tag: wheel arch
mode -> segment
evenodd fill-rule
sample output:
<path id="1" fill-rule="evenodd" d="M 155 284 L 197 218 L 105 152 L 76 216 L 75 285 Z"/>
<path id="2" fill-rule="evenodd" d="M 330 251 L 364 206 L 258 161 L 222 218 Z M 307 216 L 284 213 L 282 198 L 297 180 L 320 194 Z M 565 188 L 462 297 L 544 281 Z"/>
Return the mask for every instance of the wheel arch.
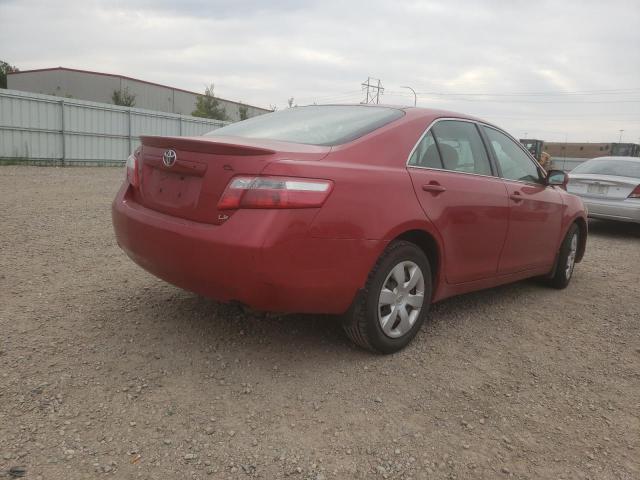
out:
<path id="1" fill-rule="evenodd" d="M 583 258 L 586 250 L 586 245 L 588 233 L 588 225 L 586 220 L 582 217 L 578 216 L 573 222 L 578 226 L 579 230 L 579 240 L 578 251 L 576 257 L 576 262 L 580 262 Z"/>
<path id="2" fill-rule="evenodd" d="M 409 230 L 397 236 L 392 240 L 402 240 L 410 242 L 418 246 L 426 255 L 429 261 L 431 269 L 432 280 L 436 280 L 438 271 L 440 270 L 441 259 L 439 249 L 435 238 L 430 234 L 423 230 Z"/>
<path id="3" fill-rule="evenodd" d="M 443 266 L 444 264 L 444 254 L 442 244 L 439 240 L 437 233 L 434 232 L 422 225 L 412 225 L 393 233 L 395 234 L 390 237 L 390 242 L 401 240 L 410 242 L 418 246 L 426 255 L 431 267 L 432 287 L 432 298 L 436 298 L 443 282 L 444 274 Z"/>

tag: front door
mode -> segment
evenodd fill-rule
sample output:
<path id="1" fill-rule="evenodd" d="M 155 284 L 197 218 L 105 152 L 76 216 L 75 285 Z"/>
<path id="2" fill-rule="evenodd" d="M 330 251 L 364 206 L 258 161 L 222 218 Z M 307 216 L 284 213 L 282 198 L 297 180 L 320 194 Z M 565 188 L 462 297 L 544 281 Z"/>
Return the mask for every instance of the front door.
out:
<path id="1" fill-rule="evenodd" d="M 507 274 L 542 266 L 552 266 L 556 256 L 560 239 L 563 210 L 562 198 L 556 187 L 547 186 L 543 174 L 535 163 L 519 144 L 503 133 L 491 127 L 483 127 L 483 129 L 507 189 L 510 207 L 510 224 L 503 252 L 500 259 L 498 270 L 500 274 Z"/>

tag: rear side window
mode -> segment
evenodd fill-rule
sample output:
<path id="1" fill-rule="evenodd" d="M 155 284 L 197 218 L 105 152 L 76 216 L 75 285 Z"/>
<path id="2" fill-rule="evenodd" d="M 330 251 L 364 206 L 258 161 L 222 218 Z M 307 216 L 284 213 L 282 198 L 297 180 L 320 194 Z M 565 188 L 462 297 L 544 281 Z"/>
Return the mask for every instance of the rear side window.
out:
<path id="1" fill-rule="evenodd" d="M 259 116 L 220 128 L 206 134 L 206 136 L 233 136 L 251 138 L 276 140 L 322 146 L 333 146 L 349 142 L 369 133 L 403 116 L 404 112 L 395 108 L 352 105 L 348 106 L 326 105 L 316 106 L 297 107 Z"/>
<path id="2" fill-rule="evenodd" d="M 435 168 L 461 172 L 488 175 L 492 174 L 487 153 L 477 128 L 474 123 L 451 120 L 445 120 L 436 123 L 417 145 L 409 160 L 409 165 L 428 168 Z"/>
<path id="3" fill-rule="evenodd" d="M 475 123 L 450 120 L 446 120 L 437 123 L 431 128 L 437 143 L 444 169 L 454 171 L 487 175 L 492 174 L 487 153 Z"/>
<path id="4" fill-rule="evenodd" d="M 483 127 L 493 150 L 501 171 L 503 178 L 511 180 L 538 183 L 543 183 L 543 179 L 539 170 L 535 164 L 516 142 L 501 132 L 492 128 L 487 127 Z"/>
<path id="5" fill-rule="evenodd" d="M 427 168 L 433 168 L 442 169 L 443 167 L 439 153 L 433 134 L 429 131 L 421 140 L 416 147 L 409 160 L 409 165 Z"/>

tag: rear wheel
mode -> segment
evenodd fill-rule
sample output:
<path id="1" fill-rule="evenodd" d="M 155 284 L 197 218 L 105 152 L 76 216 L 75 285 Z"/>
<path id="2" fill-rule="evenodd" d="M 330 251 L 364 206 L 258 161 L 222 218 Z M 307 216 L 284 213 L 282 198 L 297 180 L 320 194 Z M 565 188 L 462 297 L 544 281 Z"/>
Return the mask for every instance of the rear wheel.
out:
<path id="1" fill-rule="evenodd" d="M 432 285 L 430 264 L 424 252 L 414 244 L 406 241 L 397 241 L 390 244 L 371 271 L 364 288 L 360 291 L 345 318 L 343 326 L 350 339 L 360 346 L 375 352 L 389 354 L 404 348 L 418 332 L 427 315 L 431 299 Z"/>
<path id="2" fill-rule="evenodd" d="M 549 284 L 554 287 L 560 289 L 566 288 L 571 280 L 575 265 L 578 249 L 580 232 L 577 225 L 573 224 L 570 228 L 561 245 L 554 274 L 549 280 Z"/>

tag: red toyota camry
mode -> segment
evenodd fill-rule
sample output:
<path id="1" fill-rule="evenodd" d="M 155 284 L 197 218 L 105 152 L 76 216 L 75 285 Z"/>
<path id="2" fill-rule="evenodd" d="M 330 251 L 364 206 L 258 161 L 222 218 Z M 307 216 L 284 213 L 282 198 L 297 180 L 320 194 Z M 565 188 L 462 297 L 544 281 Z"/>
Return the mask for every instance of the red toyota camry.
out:
<path id="1" fill-rule="evenodd" d="M 141 146 L 127 161 L 127 177 L 112 206 L 113 222 L 118 243 L 135 262 L 153 274 L 177 286 L 217 300 L 240 302 L 254 309 L 268 311 L 343 314 L 345 331 L 356 344 L 377 352 L 392 353 L 408 344 L 423 324 L 431 304 L 451 296 L 532 277 L 545 277 L 553 287 L 565 288 L 585 250 L 587 228 L 585 207 L 579 198 L 566 192 L 567 175 L 560 171 L 545 173 L 519 142 L 499 128 L 470 116 L 428 109 L 356 105 L 329 105 L 293 108 L 232 124 L 200 137 L 143 137 Z"/>

